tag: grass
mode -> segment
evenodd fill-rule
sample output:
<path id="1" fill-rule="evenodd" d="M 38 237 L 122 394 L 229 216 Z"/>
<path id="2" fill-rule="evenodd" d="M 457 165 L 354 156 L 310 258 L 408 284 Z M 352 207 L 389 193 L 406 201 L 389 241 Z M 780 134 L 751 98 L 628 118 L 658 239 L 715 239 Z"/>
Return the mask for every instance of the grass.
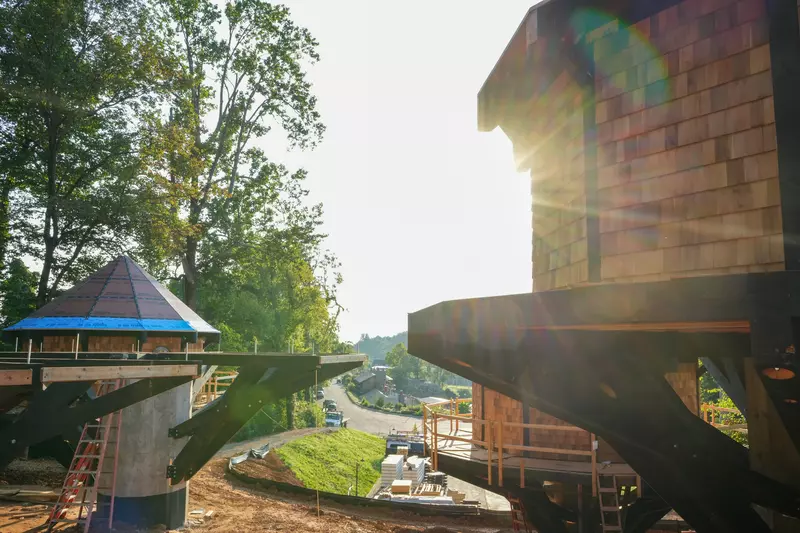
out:
<path id="1" fill-rule="evenodd" d="M 344 428 L 335 432 L 310 435 L 296 440 L 277 449 L 276 452 L 284 462 L 307 487 L 337 494 L 348 494 L 348 487 L 353 487 L 351 494 L 355 495 L 355 485 L 356 463 L 362 461 L 359 471 L 358 495 L 365 496 L 371 489 L 380 476 L 380 466 L 385 454 L 386 443 L 382 438 L 358 431 Z"/>

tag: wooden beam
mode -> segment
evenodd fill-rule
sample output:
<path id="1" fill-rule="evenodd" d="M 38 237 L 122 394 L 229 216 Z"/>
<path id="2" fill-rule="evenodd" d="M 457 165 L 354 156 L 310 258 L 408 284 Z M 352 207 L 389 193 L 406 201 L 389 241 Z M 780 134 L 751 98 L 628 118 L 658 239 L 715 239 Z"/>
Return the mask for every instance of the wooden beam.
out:
<path id="1" fill-rule="evenodd" d="M 32 381 L 33 371 L 30 369 L 19 370 L 21 369 L 2 369 L 0 372 L 0 386 L 10 386 L 31 385 Z"/>
<path id="2" fill-rule="evenodd" d="M 44 367 L 41 371 L 41 381 L 45 383 L 50 382 L 62 382 L 93 381 L 107 379 L 137 379 L 178 377 L 183 376 L 198 377 L 198 364 L 177 365 L 129 366 L 94 366 L 72 367 Z"/>

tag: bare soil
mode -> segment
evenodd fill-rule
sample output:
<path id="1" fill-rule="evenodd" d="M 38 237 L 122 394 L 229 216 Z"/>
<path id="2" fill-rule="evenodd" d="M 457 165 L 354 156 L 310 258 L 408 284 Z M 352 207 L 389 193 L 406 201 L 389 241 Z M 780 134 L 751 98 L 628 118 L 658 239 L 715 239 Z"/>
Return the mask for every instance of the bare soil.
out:
<path id="1" fill-rule="evenodd" d="M 298 498 L 273 491 L 263 491 L 240 484 L 225 474 L 226 458 L 217 458 L 204 467 L 190 482 L 190 510 L 201 509 L 214 512 L 213 516 L 207 519 L 190 515 L 186 531 L 190 533 L 298 532 L 317 533 L 415 533 L 427 531 L 431 533 L 481 533 L 498 531 L 496 527 L 481 527 L 467 519 L 459 520 L 421 517 L 411 514 L 361 508 L 349 508 L 327 503 L 322 500 L 318 511 L 315 499 Z M 51 505 L 0 501 L 0 530 L 4 533 L 26 533 L 43 532 Z M 63 480 L 63 468 L 53 461 L 19 466 L 3 476 L 7 484 L 36 484 L 50 477 L 54 488 L 59 488 Z M 266 460 L 252 460 L 236 467 L 252 476 L 265 475 L 278 481 L 302 485 L 276 455 L 270 454 Z M 150 529 L 148 533 L 165 532 L 163 527 Z M 34 473 L 30 479 L 20 473 L 27 470 Z M 62 533 L 74 528 L 58 528 Z M 126 528 L 125 533 L 134 531 Z"/>
<path id="2" fill-rule="evenodd" d="M 0 486 L 5 485 L 37 485 L 58 488 L 62 486 L 66 472 L 66 468 L 56 461 L 48 458 L 40 459 L 16 459 L 11 462 L 6 469 L 0 472 Z"/>
<path id="3" fill-rule="evenodd" d="M 264 479 L 279 482 L 281 482 L 301 487 L 305 485 L 297 478 L 293 472 L 280 458 L 276 453 L 269 453 L 262 459 L 251 459 L 236 466 L 237 471 L 254 478 Z"/>

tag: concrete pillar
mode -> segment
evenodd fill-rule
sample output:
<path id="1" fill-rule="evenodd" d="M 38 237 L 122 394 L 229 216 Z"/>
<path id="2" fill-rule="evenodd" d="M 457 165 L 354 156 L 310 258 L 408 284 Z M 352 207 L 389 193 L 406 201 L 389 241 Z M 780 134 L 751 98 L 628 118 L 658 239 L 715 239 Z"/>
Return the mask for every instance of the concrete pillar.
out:
<path id="1" fill-rule="evenodd" d="M 188 497 L 188 482 L 171 486 L 167 477 L 167 468 L 189 439 L 173 439 L 168 436 L 168 429 L 190 418 L 191 412 L 192 386 L 190 382 L 133 405 L 123 410 L 118 459 L 114 508 L 114 524 L 128 524 L 147 528 L 163 523 L 169 530 L 183 526 L 187 515 Z M 108 494 L 100 494 L 98 512 L 91 520 L 99 526 L 103 519 L 107 520 Z M 103 471 L 111 471 L 114 446 L 109 443 Z M 101 486 L 107 483 L 103 480 Z"/>

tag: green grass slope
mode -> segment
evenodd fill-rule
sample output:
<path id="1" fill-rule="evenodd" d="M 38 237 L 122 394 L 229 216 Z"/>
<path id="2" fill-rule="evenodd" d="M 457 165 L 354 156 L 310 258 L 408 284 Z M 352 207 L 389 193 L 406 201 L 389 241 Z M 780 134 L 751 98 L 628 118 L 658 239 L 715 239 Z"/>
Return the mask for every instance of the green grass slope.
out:
<path id="1" fill-rule="evenodd" d="M 358 431 L 347 429 L 341 429 L 335 432 L 310 435 L 294 441 L 279 448 L 275 451 L 282 460 L 307 487 L 333 493 L 347 494 L 349 487 L 354 486 L 351 494 L 355 495 L 355 485 L 356 463 L 362 460 L 359 472 L 358 495 L 365 496 L 380 476 L 380 466 L 385 454 L 385 441 L 379 437 Z"/>

